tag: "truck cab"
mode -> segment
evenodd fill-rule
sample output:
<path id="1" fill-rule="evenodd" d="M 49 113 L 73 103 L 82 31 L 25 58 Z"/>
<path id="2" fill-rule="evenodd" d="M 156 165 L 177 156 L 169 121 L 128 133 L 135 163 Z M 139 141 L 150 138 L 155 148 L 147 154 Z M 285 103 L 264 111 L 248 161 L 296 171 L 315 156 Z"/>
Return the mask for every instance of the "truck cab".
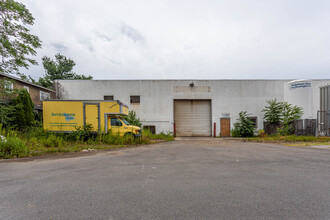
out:
<path id="1" fill-rule="evenodd" d="M 135 125 L 130 125 L 125 119 L 119 116 L 110 116 L 108 122 L 109 122 L 109 126 L 108 127 L 110 133 L 115 135 L 118 134 L 121 136 L 127 135 L 131 135 L 130 134 L 136 137 L 140 137 L 141 135 L 141 131 L 140 127 L 134 126 Z"/>

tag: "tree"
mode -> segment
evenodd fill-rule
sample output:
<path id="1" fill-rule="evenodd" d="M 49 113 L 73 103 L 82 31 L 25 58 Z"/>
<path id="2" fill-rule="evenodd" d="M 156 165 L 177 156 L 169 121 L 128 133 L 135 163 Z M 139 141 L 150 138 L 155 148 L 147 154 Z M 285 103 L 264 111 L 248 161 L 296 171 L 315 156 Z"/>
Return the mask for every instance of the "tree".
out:
<path id="1" fill-rule="evenodd" d="M 292 105 L 285 102 L 279 102 L 275 99 L 267 101 L 268 105 L 261 111 L 265 112 L 264 119 L 265 119 L 267 123 L 279 126 L 282 126 L 277 129 L 281 135 L 287 135 L 292 133 L 293 132 L 293 128 L 292 124 L 295 119 L 300 119 L 303 114 L 303 110 L 301 107 L 295 106 Z"/>
<path id="2" fill-rule="evenodd" d="M 34 81 L 30 76 L 31 81 L 35 83 L 48 88 L 52 88 L 53 82 L 54 80 L 59 79 L 65 79 L 69 80 L 74 79 L 81 79 L 88 80 L 94 78 L 91 76 L 79 75 L 71 71 L 75 65 L 75 62 L 71 59 L 64 56 L 59 53 L 55 55 L 55 61 L 45 55 L 42 59 L 43 66 L 46 72 L 45 76 L 39 78 L 38 82 Z"/>
<path id="3" fill-rule="evenodd" d="M 18 92 L 18 96 L 13 100 L 11 104 L 14 106 L 14 111 L 12 115 L 13 120 L 11 125 L 21 130 L 33 126 L 35 123 L 34 109 L 34 105 L 30 96 L 27 90 L 26 89 L 22 89 Z"/>
<path id="4" fill-rule="evenodd" d="M 11 74 L 15 74 L 20 76 L 24 76 L 24 74 L 20 72 L 20 68 L 24 67 L 28 70 L 29 64 L 35 65 L 37 64 L 36 60 L 32 59 L 31 56 L 36 56 L 36 49 L 41 47 L 41 43 L 40 39 L 36 36 L 30 33 L 29 29 L 25 26 L 34 24 L 34 19 L 29 11 L 24 4 L 17 2 L 13 0 L 0 0 L 0 52 L 1 56 L 0 65 L 0 72 Z"/>
<path id="5" fill-rule="evenodd" d="M 15 106 L 9 104 L 9 100 L 13 99 L 17 95 L 18 91 L 17 89 L 13 89 L 12 86 L 13 81 L 9 79 L 2 78 L 1 80 L 0 78 L 0 101 L 1 99 L 0 106 L 0 123 L 6 126 L 12 123 L 13 119 L 11 116 L 11 115 L 15 110 Z"/>

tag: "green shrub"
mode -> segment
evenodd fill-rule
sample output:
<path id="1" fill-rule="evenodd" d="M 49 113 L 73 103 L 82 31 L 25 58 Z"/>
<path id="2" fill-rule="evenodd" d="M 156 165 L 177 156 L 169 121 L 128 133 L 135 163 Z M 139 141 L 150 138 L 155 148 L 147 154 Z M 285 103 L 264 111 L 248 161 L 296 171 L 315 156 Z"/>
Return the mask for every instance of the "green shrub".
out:
<path id="1" fill-rule="evenodd" d="M 261 137 L 265 137 L 266 136 L 265 131 L 264 129 L 260 129 L 259 131 L 258 129 L 258 136 Z"/>
<path id="2" fill-rule="evenodd" d="M 264 112 L 265 112 L 264 117 L 264 118 L 267 123 L 274 124 L 278 124 L 281 122 L 282 116 L 283 105 L 282 102 L 278 102 L 276 98 L 271 100 L 266 101 L 268 104 L 269 105 L 264 107 L 266 108 L 261 111 Z"/>
<path id="3" fill-rule="evenodd" d="M 252 121 L 248 118 L 249 114 L 245 111 L 243 111 L 239 113 L 239 117 L 238 122 L 234 124 L 234 129 L 232 129 L 232 136 L 235 137 L 250 137 L 254 136 L 254 131 L 255 129 Z"/>
<path id="4" fill-rule="evenodd" d="M 283 124 L 282 128 L 278 129 L 279 134 L 282 135 L 289 135 L 293 133 L 294 131 L 293 125 L 293 121 L 296 119 L 300 119 L 303 114 L 303 111 L 301 107 L 296 106 L 292 106 L 292 105 L 287 103 L 283 103 L 282 114 L 282 120 Z"/>
<path id="5" fill-rule="evenodd" d="M 4 140 L 0 141 L 0 158 L 6 158 L 4 159 L 12 158 L 16 158 L 21 157 L 27 154 L 27 148 L 24 142 L 18 138 L 16 137 L 8 137 Z"/>

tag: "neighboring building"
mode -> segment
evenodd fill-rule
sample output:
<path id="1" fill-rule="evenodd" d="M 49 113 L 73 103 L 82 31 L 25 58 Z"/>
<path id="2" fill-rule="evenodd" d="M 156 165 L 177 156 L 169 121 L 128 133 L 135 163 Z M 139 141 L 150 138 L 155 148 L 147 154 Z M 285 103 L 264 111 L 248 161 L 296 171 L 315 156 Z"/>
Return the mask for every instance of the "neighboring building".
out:
<path id="1" fill-rule="evenodd" d="M 326 85 L 322 85 L 320 88 L 320 110 L 318 116 L 318 122 L 319 126 L 318 127 L 318 131 L 319 135 L 325 135 L 330 136 L 330 84 Z"/>
<path id="2" fill-rule="evenodd" d="M 246 111 L 251 114 L 251 119 L 255 124 L 257 129 L 263 129 L 263 110 L 267 104 L 266 101 L 275 98 L 279 101 L 286 101 L 292 98 L 292 91 L 298 92 L 302 88 L 297 85 L 289 88 L 288 83 L 292 80 L 56 80 L 58 97 L 64 100 L 119 100 L 128 105 L 130 109 L 136 111 L 137 115 L 145 126 L 156 131 L 156 133 L 169 131 L 173 132 L 175 127 L 177 136 L 210 136 L 215 133 L 217 135 L 228 136 L 238 118 L 239 112 Z M 310 99 L 303 96 L 299 97 L 308 103 L 309 109 L 304 109 L 309 118 L 316 118 L 320 103 L 320 91 L 319 87 L 323 84 L 330 83 L 330 80 L 310 80 Z"/>
<path id="3" fill-rule="evenodd" d="M 42 110 L 42 101 L 51 99 L 55 99 L 56 97 L 55 91 L 38 85 L 28 82 L 16 77 L 11 76 L 6 74 L 0 73 L 0 79 L 7 79 L 11 81 L 11 89 L 18 89 L 25 88 L 29 93 L 34 104 L 36 109 L 38 110 Z"/>

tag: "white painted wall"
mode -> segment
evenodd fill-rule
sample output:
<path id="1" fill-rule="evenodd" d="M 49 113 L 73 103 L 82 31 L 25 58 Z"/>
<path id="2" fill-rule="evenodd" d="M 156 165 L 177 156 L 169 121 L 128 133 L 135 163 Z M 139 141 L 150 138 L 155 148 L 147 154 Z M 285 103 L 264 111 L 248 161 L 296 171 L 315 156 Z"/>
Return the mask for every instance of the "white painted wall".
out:
<path id="1" fill-rule="evenodd" d="M 290 89 L 290 83 L 284 83 L 284 100 L 289 103 L 303 108 L 304 112 L 304 114 L 302 118 L 309 118 L 316 119 L 317 117 L 317 111 L 320 110 L 320 87 L 325 85 L 329 85 L 330 84 L 330 80 L 299 80 L 299 82 L 309 82 L 311 83 L 311 87 L 302 88 Z"/>
<path id="2" fill-rule="evenodd" d="M 85 100 L 103 100 L 103 95 L 113 95 L 115 100 L 119 100 L 128 105 L 131 110 L 134 109 L 142 121 L 143 125 L 155 125 L 157 133 L 164 131 L 173 131 L 173 120 L 174 118 L 173 99 L 210 99 L 212 107 L 212 130 L 213 128 L 213 123 L 216 123 L 216 134 L 219 135 L 220 131 L 220 118 L 223 113 L 229 113 L 231 120 L 231 128 L 235 122 L 240 111 L 248 111 L 252 116 L 258 116 L 258 129 L 263 128 L 263 115 L 262 110 L 266 105 L 267 100 L 275 98 L 279 101 L 284 101 L 284 84 L 291 80 L 57 80 L 61 87 L 62 99 Z M 140 95 L 141 104 L 130 104 L 130 95 Z M 188 86 L 192 82 L 194 83 L 194 87 Z M 316 88 L 318 81 L 313 81 Z M 320 97 L 313 97 L 313 102 Z"/>

